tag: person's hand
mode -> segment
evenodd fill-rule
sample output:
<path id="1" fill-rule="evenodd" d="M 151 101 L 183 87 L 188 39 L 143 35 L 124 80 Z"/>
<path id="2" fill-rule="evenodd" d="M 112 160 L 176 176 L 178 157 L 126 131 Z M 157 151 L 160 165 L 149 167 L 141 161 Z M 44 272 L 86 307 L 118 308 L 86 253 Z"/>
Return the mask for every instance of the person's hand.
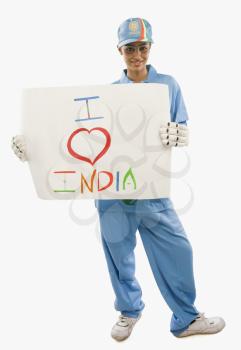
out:
<path id="1" fill-rule="evenodd" d="M 17 135 L 13 137 L 11 141 L 11 146 L 16 156 L 23 162 L 29 160 L 27 159 L 26 148 L 25 139 L 23 135 Z"/>
<path id="2" fill-rule="evenodd" d="M 173 122 L 169 122 L 166 124 L 161 126 L 159 131 L 161 140 L 162 140 L 162 144 L 166 147 L 178 147 L 187 146 L 189 142 L 189 138 L 188 127 L 185 125 L 180 124 Z"/>

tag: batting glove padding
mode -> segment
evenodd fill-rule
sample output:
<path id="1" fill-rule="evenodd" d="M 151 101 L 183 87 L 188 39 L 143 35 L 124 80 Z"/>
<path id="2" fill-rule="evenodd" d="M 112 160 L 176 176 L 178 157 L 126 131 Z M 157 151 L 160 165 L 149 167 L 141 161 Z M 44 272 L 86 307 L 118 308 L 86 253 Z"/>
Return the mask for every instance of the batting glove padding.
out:
<path id="1" fill-rule="evenodd" d="M 189 136 L 188 127 L 185 125 L 180 124 L 173 122 L 169 122 L 165 125 L 161 125 L 159 132 L 160 132 L 160 137 L 164 146 L 167 147 L 178 147 L 187 146 L 189 142 Z"/>
<path id="2" fill-rule="evenodd" d="M 11 146 L 16 156 L 22 161 L 27 161 L 26 149 L 25 140 L 23 135 L 17 135 L 13 137 L 11 141 Z"/>

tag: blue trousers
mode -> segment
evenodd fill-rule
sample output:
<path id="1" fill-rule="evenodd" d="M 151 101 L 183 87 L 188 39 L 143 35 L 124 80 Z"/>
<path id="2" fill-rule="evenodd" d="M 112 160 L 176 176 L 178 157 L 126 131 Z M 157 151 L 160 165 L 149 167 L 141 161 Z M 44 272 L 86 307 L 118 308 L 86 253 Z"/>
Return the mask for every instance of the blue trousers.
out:
<path id="1" fill-rule="evenodd" d="M 175 211 L 172 206 L 167 207 L 155 212 L 147 209 L 143 212 L 134 211 L 130 212 L 126 211 L 123 205 L 116 211 L 104 211 L 98 210 L 100 225 L 101 237 L 110 277 L 116 298 L 114 303 L 115 309 L 119 311 L 124 315 L 131 317 L 138 317 L 139 313 L 144 309 L 145 305 L 142 299 L 142 293 L 141 288 L 135 276 L 135 258 L 134 251 L 136 244 L 136 231 L 138 230 L 140 234 L 154 277 L 161 294 L 171 310 L 172 314 L 170 325 L 170 330 L 175 336 L 187 328 L 191 321 L 195 319 L 199 312 L 194 305 L 196 294 L 193 272 L 193 259 L 192 248 L 185 233 L 184 229 Z"/>

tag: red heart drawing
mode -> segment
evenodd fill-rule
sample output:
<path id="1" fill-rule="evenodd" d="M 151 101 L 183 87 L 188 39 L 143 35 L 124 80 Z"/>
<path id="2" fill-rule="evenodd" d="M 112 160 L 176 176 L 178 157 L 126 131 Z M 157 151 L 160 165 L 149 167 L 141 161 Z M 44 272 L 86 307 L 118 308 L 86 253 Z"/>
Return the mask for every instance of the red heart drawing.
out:
<path id="1" fill-rule="evenodd" d="M 111 142 L 111 138 L 109 132 L 105 129 L 100 127 L 96 127 L 89 130 L 85 128 L 80 128 L 75 130 L 70 136 L 67 143 L 67 147 L 69 152 L 73 157 L 78 159 L 89 163 L 92 165 L 106 153 L 110 146 Z M 75 136 L 79 133 L 83 131 L 87 131 L 89 133 L 94 130 L 98 130 L 104 134 L 106 138 L 106 143 L 104 147 L 101 152 L 97 155 L 93 161 L 87 157 L 81 155 L 73 150 L 72 145 L 72 141 Z"/>

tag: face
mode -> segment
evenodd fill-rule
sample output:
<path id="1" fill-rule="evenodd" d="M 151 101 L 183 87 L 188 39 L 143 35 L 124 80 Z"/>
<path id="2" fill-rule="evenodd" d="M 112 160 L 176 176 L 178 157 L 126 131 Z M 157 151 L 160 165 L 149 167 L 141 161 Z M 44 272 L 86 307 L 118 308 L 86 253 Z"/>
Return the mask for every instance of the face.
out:
<path id="1" fill-rule="evenodd" d="M 135 42 L 125 45 L 118 49 L 121 55 L 123 55 L 124 60 L 129 70 L 140 71 L 144 69 L 146 65 L 148 59 L 151 46 L 151 43 L 143 42 Z"/>

